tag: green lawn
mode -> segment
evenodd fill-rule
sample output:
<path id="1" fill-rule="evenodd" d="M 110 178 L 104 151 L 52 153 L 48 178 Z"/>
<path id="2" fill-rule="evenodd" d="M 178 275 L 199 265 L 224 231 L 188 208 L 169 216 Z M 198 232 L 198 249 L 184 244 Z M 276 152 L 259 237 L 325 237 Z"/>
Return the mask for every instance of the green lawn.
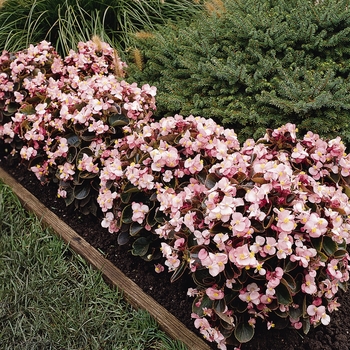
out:
<path id="1" fill-rule="evenodd" d="M 113 290 L 106 285 L 99 272 L 94 270 L 68 248 L 65 243 L 53 234 L 50 229 L 42 229 L 38 219 L 25 211 L 9 187 L 0 183 L 0 345 L 1 350 L 50 349 L 68 350 L 75 349 L 124 349 L 128 350 L 143 349 L 186 349 L 183 345 L 170 339 L 158 329 L 156 322 L 146 312 L 134 309 L 123 300 L 120 292 Z"/>

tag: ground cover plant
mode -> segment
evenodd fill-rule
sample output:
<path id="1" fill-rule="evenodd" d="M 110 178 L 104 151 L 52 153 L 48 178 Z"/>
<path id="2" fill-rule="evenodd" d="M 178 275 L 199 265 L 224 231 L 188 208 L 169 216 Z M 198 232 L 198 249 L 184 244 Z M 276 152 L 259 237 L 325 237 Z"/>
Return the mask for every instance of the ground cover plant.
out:
<path id="1" fill-rule="evenodd" d="M 185 349 L 181 344 L 168 338 L 158 328 L 156 323 L 146 312 L 134 310 L 122 300 L 122 293 L 108 287 L 99 272 L 94 270 L 68 248 L 64 242 L 47 229 L 42 228 L 39 219 L 27 213 L 9 187 L 0 182 L 0 230 L 1 234 L 0 255 L 0 342 L 3 350 L 27 349 L 102 349 L 113 349 L 117 350 L 130 349 Z"/>
<path id="2" fill-rule="evenodd" d="M 163 255 L 165 265 L 172 274 L 171 281 L 178 279 L 188 270 L 197 286 L 187 292 L 195 298 L 192 313 L 195 325 L 208 341 L 216 342 L 219 348 L 226 349 L 226 344 L 247 342 L 253 338 L 256 323 L 264 322 L 268 328 L 292 326 L 307 333 L 312 326 L 329 324 L 331 312 L 338 308 L 338 289 L 346 290 L 349 273 L 347 246 L 349 242 L 349 157 L 340 138 L 325 140 L 311 132 L 297 139 L 295 125 L 289 123 L 277 129 L 267 129 L 264 137 L 256 141 L 248 139 L 241 146 L 233 129 L 226 129 L 208 118 L 177 115 L 154 121 L 156 88 L 146 84 L 140 87 L 123 81 L 123 64 L 114 54 L 114 50 L 102 41 L 79 43 L 78 51 L 62 59 L 46 41 L 15 54 L 4 52 L 0 59 L 1 112 L 2 116 L 0 132 L 2 148 L 8 158 L 25 162 L 42 183 L 54 180 L 58 185 L 58 194 L 77 209 L 101 217 L 101 224 L 112 233 L 118 233 L 118 244 L 132 243 L 132 253 L 148 261 Z M 165 267 L 157 263 L 156 271 L 161 272 Z"/>
<path id="3" fill-rule="evenodd" d="M 333 138 L 340 135 L 345 143 L 349 144 L 349 49 L 350 12 L 348 0 L 328 0 L 320 1 L 298 0 L 247 0 L 213 0 L 206 3 L 207 12 L 196 16 L 192 23 L 187 21 L 162 27 L 146 36 L 140 37 L 137 43 L 138 53 L 136 63 L 132 65 L 133 58 L 128 59 L 129 67 L 128 72 L 130 80 L 157 86 L 157 116 L 161 117 L 178 113 L 186 116 L 191 114 L 215 119 L 219 124 L 234 128 L 242 142 L 249 137 L 260 138 L 267 128 L 276 128 L 287 123 L 295 123 L 303 134 L 310 130 L 315 131 L 324 137 Z M 140 54 L 143 60 L 140 65 Z"/>
<path id="4" fill-rule="evenodd" d="M 5 49 L 13 52 L 23 49 L 44 39 L 49 40 L 60 54 L 64 55 L 68 54 L 69 50 L 76 47 L 79 41 L 88 41 L 93 35 L 97 35 L 117 49 L 122 54 L 127 50 L 132 49 L 132 34 L 138 31 L 155 29 L 155 25 L 179 20 L 177 18 L 189 19 L 202 9 L 202 0 L 169 0 L 165 1 L 159 0 L 138 1 L 122 0 L 111 1 L 107 0 L 92 1 L 88 0 L 62 0 L 58 1 L 38 0 L 25 1 L 17 0 L 5 0 L 0 2 L 0 51 Z"/>

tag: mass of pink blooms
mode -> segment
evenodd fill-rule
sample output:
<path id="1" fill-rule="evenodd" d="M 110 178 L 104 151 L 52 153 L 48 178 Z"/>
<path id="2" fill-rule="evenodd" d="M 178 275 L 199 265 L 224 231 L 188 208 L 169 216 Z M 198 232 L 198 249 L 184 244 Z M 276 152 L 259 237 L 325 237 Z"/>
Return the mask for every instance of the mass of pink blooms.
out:
<path id="1" fill-rule="evenodd" d="M 257 321 L 264 321 L 269 329 L 275 326 L 276 315 L 290 326 L 307 332 L 310 326 L 330 323 L 330 313 L 338 308 L 337 293 L 340 288 L 345 290 L 349 279 L 349 257 L 346 248 L 350 241 L 350 201 L 350 159 L 340 138 L 324 140 L 311 131 L 298 140 L 296 126 L 289 123 L 267 133 L 259 140 L 248 139 L 241 145 L 234 130 L 222 127 L 212 120 L 193 116 L 184 117 L 180 115 L 154 120 L 151 115 L 156 108 L 156 87 L 132 85 L 115 74 L 115 66 L 121 71 L 126 65 L 115 59 L 114 50 L 105 43 L 99 44 L 92 42 L 79 43 L 77 52 L 72 51 L 65 59 L 60 58 L 49 43 L 44 42 L 15 54 L 4 52 L 0 58 L 0 99 L 9 118 L 3 118 L 0 124 L 0 137 L 5 145 L 12 145 L 16 139 L 21 141 L 21 149 L 12 148 L 10 154 L 30 163 L 30 167 L 42 183 L 53 173 L 59 185 L 58 194 L 65 199 L 69 187 L 79 174 L 98 178 L 97 202 L 103 215 L 101 225 L 114 235 L 120 232 L 123 224 L 138 225 L 146 232 L 160 240 L 160 247 L 167 270 L 180 276 L 186 270 L 192 273 L 196 287 L 189 289 L 188 294 L 195 298 L 192 313 L 195 325 L 208 341 L 217 343 L 219 349 L 225 349 L 228 339 L 235 338 L 242 343 L 251 340 Z M 118 138 L 109 116 L 117 114 L 126 116 L 130 123 L 121 126 L 122 135 Z M 81 139 L 80 158 L 69 159 L 70 150 L 74 147 L 72 134 Z M 153 223 L 149 216 L 161 215 L 163 219 Z M 163 272 L 164 266 L 158 262 L 156 272 Z"/>

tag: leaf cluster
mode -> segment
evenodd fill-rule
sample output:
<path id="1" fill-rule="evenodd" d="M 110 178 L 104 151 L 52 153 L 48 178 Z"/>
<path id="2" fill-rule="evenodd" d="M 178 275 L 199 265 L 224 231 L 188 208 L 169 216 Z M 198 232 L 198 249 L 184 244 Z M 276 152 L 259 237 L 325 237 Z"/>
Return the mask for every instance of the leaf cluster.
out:
<path id="1" fill-rule="evenodd" d="M 210 9 L 194 19 L 191 23 L 185 22 L 163 26 L 150 38 L 139 39 L 136 44 L 143 56 L 143 67 L 132 64 L 133 58 L 129 59 L 129 76 L 132 81 L 147 82 L 158 87 L 158 117 L 179 113 L 183 115 L 193 114 L 213 118 L 226 126 L 233 127 L 242 140 L 260 135 L 266 128 L 275 127 L 291 122 L 297 125 L 301 132 L 313 131 L 330 138 L 340 135 L 347 144 L 350 140 L 348 111 L 350 106 L 349 64 L 350 12 L 348 0 L 328 0 L 316 2 L 305 0 L 284 0 L 280 1 L 266 0 L 213 1 Z"/>

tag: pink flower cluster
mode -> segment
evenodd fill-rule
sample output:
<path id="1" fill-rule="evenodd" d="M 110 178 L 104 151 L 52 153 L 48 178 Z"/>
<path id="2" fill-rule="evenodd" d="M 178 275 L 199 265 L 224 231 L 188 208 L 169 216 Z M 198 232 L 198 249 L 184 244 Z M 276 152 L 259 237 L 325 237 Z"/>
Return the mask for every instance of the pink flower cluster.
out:
<path id="1" fill-rule="evenodd" d="M 112 173 L 101 182 L 101 192 L 112 179 L 116 193 L 121 192 L 126 173 L 128 179 L 139 191 L 156 197 L 157 209 L 168 218 L 154 229 L 154 233 L 166 241 L 162 245 L 162 252 L 169 271 L 177 271 L 185 261 L 194 275 L 206 269 L 213 282 L 210 286 L 198 285 L 196 302 L 196 324 L 208 339 L 208 324 L 203 317 L 218 331 L 218 320 L 236 315 L 233 319 L 238 323 L 245 319 L 238 315 L 236 298 L 240 300 L 241 307 L 250 318 L 249 324 L 256 324 L 251 319 L 264 319 L 270 329 L 273 324 L 268 315 L 275 311 L 286 313 L 292 326 L 299 329 L 304 321 L 315 325 L 328 319 L 328 314 L 320 318 L 301 308 L 304 298 L 308 305 L 314 305 L 315 300 L 322 300 L 325 312 L 333 312 L 338 289 L 344 287 L 349 278 L 349 256 L 345 249 L 350 240 L 350 207 L 343 166 L 350 158 L 345 153 L 345 147 L 339 139 L 326 142 L 317 135 L 309 133 L 300 141 L 295 138 L 295 127 L 289 124 L 271 132 L 258 142 L 249 139 L 241 148 L 233 132 L 224 129 L 211 120 L 191 116 L 186 118 L 176 115 L 140 127 L 125 139 L 116 144 L 113 155 L 124 161 L 123 174 L 117 177 Z M 123 205 L 117 196 L 113 209 L 116 220 L 111 223 L 110 231 L 119 230 L 120 224 L 116 224 L 121 216 L 115 210 Z M 133 150 L 137 144 L 139 162 L 128 163 L 130 149 L 125 147 L 126 142 Z M 215 306 L 219 299 L 226 304 L 219 318 Z M 243 286 L 239 292 L 232 292 L 236 283 Z M 220 347 L 225 348 L 219 335 L 215 337 Z M 288 142 L 290 147 L 280 149 L 277 145 Z M 315 179 L 314 167 L 318 163 L 319 175 Z M 230 304 L 224 302 L 225 297 L 234 299 Z M 208 298 L 213 308 L 208 313 Z M 109 164 L 114 160 L 109 158 L 105 160 Z M 323 157 L 318 156 L 322 148 Z M 232 321 L 231 330 L 236 326 Z M 146 225 L 146 216 L 142 224 Z"/>
<path id="2" fill-rule="evenodd" d="M 197 286 L 188 292 L 195 297 L 192 313 L 196 326 L 207 340 L 216 342 L 219 349 L 226 349 L 226 339 L 232 337 L 246 341 L 235 329 L 249 329 L 253 335 L 256 322 L 265 321 L 268 329 L 274 326 L 276 315 L 297 329 L 329 323 L 330 313 L 338 308 L 337 293 L 340 288 L 345 290 L 349 279 L 349 255 L 346 249 L 350 241 L 350 211 L 349 192 L 350 156 L 339 138 L 327 141 L 309 131 L 302 139 L 297 139 L 295 125 L 287 124 L 275 130 L 268 130 L 264 137 L 256 142 L 250 138 L 241 146 L 233 129 L 226 129 L 211 120 L 193 116 L 185 117 L 177 115 L 156 121 L 151 118 L 155 107 L 156 89 L 146 84 L 142 87 L 119 80 L 114 73 L 116 64 L 121 69 L 124 64 L 115 61 L 114 51 L 107 44 L 80 43 L 77 51 L 62 60 L 47 42 L 12 56 L 5 52 L 0 58 L 0 99 L 6 116 L 0 126 L 0 138 L 4 143 L 14 145 L 12 154 L 18 154 L 23 161 L 29 161 L 31 169 L 42 182 L 54 175 L 59 181 L 58 195 L 69 199 L 72 194 L 85 203 L 89 193 L 95 189 L 96 201 L 103 216 L 101 224 L 113 234 L 143 238 L 144 249 L 137 248 L 147 260 L 160 250 L 168 270 L 173 272 L 173 281 L 189 269 Z M 165 267 L 155 264 L 156 272 L 160 273 Z M 16 149 L 16 139 L 21 141 L 21 149 Z"/>
<path id="3" fill-rule="evenodd" d="M 77 52 L 71 50 L 68 56 L 63 59 L 57 55 L 50 43 L 44 41 L 36 46 L 31 45 L 27 50 L 19 52 L 14 56 L 4 51 L 0 59 L 2 70 L 0 77 L 0 97 L 4 105 L 4 113 L 10 115 L 14 106 L 16 110 L 7 122 L 0 126 L 0 137 L 7 143 L 12 143 L 16 137 L 26 142 L 19 152 L 21 159 L 28 160 L 38 158 L 40 152 L 41 161 L 31 168 L 42 182 L 48 176 L 50 169 L 57 169 L 57 177 L 64 181 L 72 180 L 75 174 L 81 172 L 100 173 L 99 153 L 106 149 L 106 138 L 113 139 L 115 131 L 109 118 L 124 113 L 131 122 L 141 120 L 147 123 L 155 107 L 155 88 L 146 84 L 141 88 L 118 78 L 115 74 L 115 66 L 120 72 L 126 65 L 115 58 L 115 52 L 108 44 L 95 42 L 79 43 Z M 88 149 L 86 153 L 82 152 L 78 162 L 66 162 L 69 147 L 75 144 L 77 135 L 80 147 L 85 140 Z"/>

